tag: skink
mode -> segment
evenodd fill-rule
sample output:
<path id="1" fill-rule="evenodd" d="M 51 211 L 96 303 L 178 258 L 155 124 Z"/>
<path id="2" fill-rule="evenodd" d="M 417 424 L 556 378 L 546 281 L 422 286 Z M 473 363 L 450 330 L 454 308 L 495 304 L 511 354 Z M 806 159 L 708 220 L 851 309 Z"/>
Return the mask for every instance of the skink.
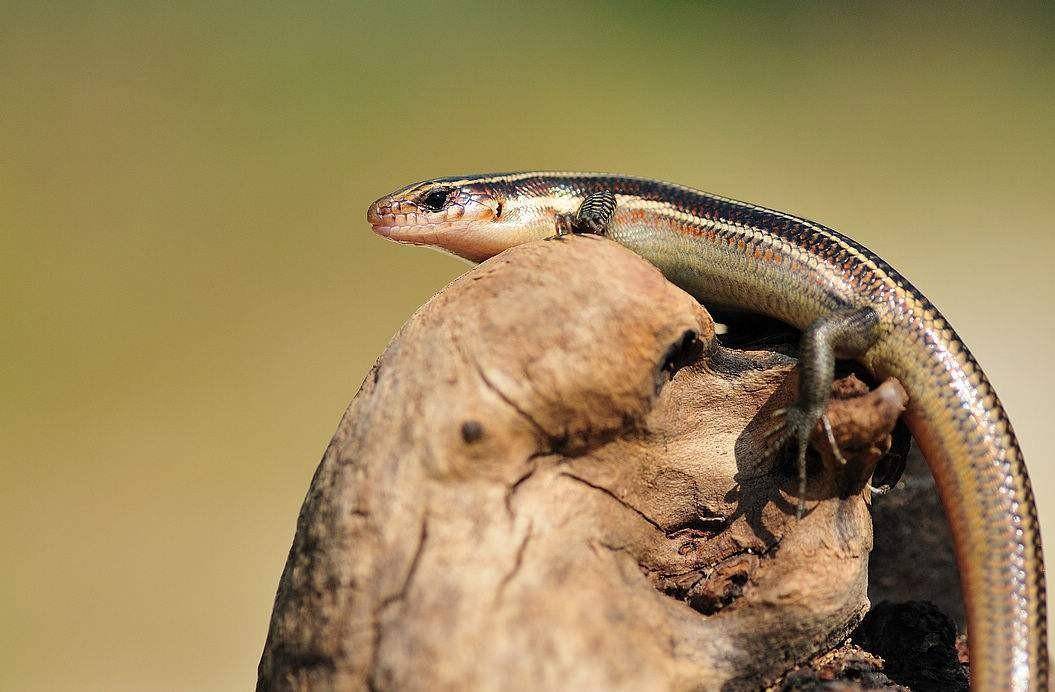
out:
<path id="1" fill-rule="evenodd" d="M 798 444 L 801 470 L 806 436 L 823 415 L 836 357 L 855 358 L 878 376 L 899 378 L 911 396 L 905 418 L 932 471 L 953 535 L 967 609 L 972 690 L 1047 690 L 1049 682 L 1043 555 L 1034 498 L 1024 461 L 1008 418 L 985 374 L 950 325 L 922 293 L 879 257 L 847 236 L 807 219 L 674 184 L 620 175 L 566 172 L 523 172 L 443 178 L 409 185 L 376 201 L 368 210 L 368 220 L 378 234 L 400 242 L 434 246 L 479 262 L 515 245 L 569 231 L 601 233 L 635 251 L 701 302 L 766 314 L 804 330 L 799 369 L 800 397 L 786 412 L 777 444 L 789 439 Z"/>

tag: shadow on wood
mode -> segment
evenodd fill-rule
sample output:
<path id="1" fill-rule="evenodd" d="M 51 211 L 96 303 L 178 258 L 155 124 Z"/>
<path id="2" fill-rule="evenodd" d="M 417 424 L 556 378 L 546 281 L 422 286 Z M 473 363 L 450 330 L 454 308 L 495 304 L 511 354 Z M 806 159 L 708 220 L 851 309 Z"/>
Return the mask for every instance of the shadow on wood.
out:
<path id="1" fill-rule="evenodd" d="M 868 560 L 872 542 L 866 483 L 886 449 L 906 396 L 897 381 L 873 389 L 842 379 L 828 413 L 847 464 L 834 459 L 822 430 L 814 435 L 805 518 L 796 521 L 797 479 L 786 454 L 767 454 L 762 441 L 776 411 L 795 396 L 794 359 L 772 351 L 740 351 L 720 347 L 710 315 L 636 255 L 601 238 L 575 237 L 520 246 L 474 268 L 422 307 L 393 339 L 347 410 L 311 483 L 279 588 L 259 673 L 258 689 L 754 689 L 844 640 L 865 613 Z"/>

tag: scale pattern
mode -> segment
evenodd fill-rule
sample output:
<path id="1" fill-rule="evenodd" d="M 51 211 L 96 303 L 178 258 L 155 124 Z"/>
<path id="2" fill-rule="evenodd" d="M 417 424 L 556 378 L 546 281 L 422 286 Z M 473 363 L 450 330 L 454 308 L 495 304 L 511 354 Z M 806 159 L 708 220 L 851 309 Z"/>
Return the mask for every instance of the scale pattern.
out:
<path id="1" fill-rule="evenodd" d="M 835 309 L 868 306 L 878 314 L 880 339 L 861 361 L 878 375 L 898 377 L 911 395 L 906 419 L 932 470 L 952 531 L 967 605 L 972 686 L 976 690 L 1047 690 L 1049 683 L 1043 555 L 1033 492 L 1014 432 L 996 393 L 971 353 L 934 305 L 895 269 L 859 243 L 821 224 L 778 211 L 670 183 L 641 178 L 606 174 L 547 171 L 450 177 L 404 188 L 418 196 L 433 188 L 473 191 L 509 203 L 529 201 L 537 216 L 530 221 L 551 233 L 556 219 L 594 192 L 612 191 L 617 205 L 607 234 L 647 258 L 671 280 L 703 301 L 765 313 L 802 328 Z M 510 234 L 522 243 L 527 234 Z"/>

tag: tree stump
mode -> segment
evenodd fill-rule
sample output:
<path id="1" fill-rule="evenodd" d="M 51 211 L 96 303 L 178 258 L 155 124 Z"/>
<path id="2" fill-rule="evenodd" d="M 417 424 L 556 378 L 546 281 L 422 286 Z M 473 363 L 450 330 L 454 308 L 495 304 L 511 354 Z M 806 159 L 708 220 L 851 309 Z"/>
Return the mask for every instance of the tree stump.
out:
<path id="1" fill-rule="evenodd" d="M 870 389 L 852 377 L 839 380 L 828 415 L 846 464 L 833 457 L 825 431 L 814 432 L 804 518 L 796 519 L 798 477 L 788 454 L 768 454 L 763 441 L 777 411 L 795 395 L 794 358 L 772 350 L 733 350 L 718 343 L 712 316 L 647 263 L 619 245 L 592 236 L 521 245 L 472 269 L 423 306 L 394 337 L 346 411 L 310 485 L 278 592 L 259 672 L 258 689 L 523 689 L 734 690 L 775 684 L 788 670 L 841 644 L 865 614 L 871 528 L 868 481 L 887 448 L 906 395 L 895 380 Z"/>

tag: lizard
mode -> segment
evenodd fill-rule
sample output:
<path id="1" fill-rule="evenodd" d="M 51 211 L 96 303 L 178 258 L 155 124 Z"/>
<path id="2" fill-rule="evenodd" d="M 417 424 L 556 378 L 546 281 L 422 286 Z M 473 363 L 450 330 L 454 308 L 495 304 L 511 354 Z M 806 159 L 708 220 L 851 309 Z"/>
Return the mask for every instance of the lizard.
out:
<path id="1" fill-rule="evenodd" d="M 401 243 L 432 246 L 477 263 L 515 245 L 569 233 L 597 233 L 626 246 L 657 267 L 672 282 L 705 304 L 764 314 L 802 330 L 798 367 L 799 393 L 793 404 L 779 411 L 770 445 L 775 449 L 792 442 L 797 448 L 801 516 L 806 475 L 806 446 L 813 427 L 823 421 L 837 359 L 855 359 L 878 377 L 895 377 L 903 383 L 910 397 L 904 417 L 930 468 L 951 529 L 967 614 L 972 690 L 1047 690 L 1049 665 L 1043 555 L 1034 497 L 1022 454 L 1008 417 L 985 373 L 938 309 L 910 282 L 877 255 L 846 235 L 805 218 L 676 184 L 638 177 L 599 173 L 539 171 L 438 178 L 408 185 L 375 201 L 366 214 L 375 233 Z"/>

